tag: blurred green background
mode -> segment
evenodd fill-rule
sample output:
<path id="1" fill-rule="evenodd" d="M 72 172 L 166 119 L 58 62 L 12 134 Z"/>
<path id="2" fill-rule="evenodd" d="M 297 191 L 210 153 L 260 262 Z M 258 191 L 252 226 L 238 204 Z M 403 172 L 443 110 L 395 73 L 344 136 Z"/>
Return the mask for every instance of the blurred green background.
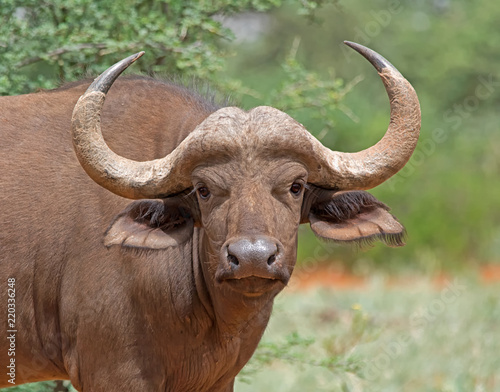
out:
<path id="1" fill-rule="evenodd" d="M 315 391 L 500 391 L 499 334 L 500 308 L 497 286 L 484 286 L 473 272 L 482 265 L 500 264 L 500 140 L 498 106 L 500 99 L 500 5 L 492 1 L 439 0 L 373 1 L 272 0 L 180 1 L 0 0 L 0 94 L 11 95 L 55 87 L 61 83 L 101 72 L 107 66 L 133 52 L 145 49 L 147 53 L 131 72 L 203 78 L 244 108 L 267 104 L 284 110 L 301 122 L 328 147 L 342 151 L 358 151 L 376 143 L 386 130 L 389 118 L 389 102 L 375 70 L 364 59 L 341 43 L 349 39 L 374 49 L 396 66 L 418 91 L 422 110 L 422 130 L 418 148 L 407 166 L 399 174 L 370 192 L 389 206 L 409 232 L 405 248 L 390 249 L 380 244 L 366 250 L 320 243 L 306 226 L 300 232 L 299 263 L 309 272 L 321 265 L 367 277 L 369 283 L 363 290 L 290 292 L 279 298 L 271 326 L 255 356 L 238 381 L 236 390 Z M 435 285 L 431 277 L 441 274 L 460 275 L 465 288 L 456 300 L 431 313 L 447 285 Z M 383 283 L 394 272 L 400 276 L 418 275 L 418 279 L 394 288 Z M 387 354 L 395 338 L 409 332 L 409 343 L 394 355 Z M 422 308 L 434 316 L 416 328 L 410 321 Z M 372 362 L 384 353 L 390 357 L 389 362 Z M 52 388 L 50 383 L 21 389 Z M 374 365 L 378 369 L 376 378 L 369 376 Z"/>

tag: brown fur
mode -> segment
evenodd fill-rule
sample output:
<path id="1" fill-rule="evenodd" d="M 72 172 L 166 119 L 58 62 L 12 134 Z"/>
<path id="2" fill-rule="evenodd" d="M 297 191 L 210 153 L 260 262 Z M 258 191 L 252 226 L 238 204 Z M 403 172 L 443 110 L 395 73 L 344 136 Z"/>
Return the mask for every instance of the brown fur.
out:
<path id="1" fill-rule="evenodd" d="M 72 109 L 86 86 L 76 84 L 56 91 L 0 98 L 0 281 L 4 284 L 10 276 L 16 279 L 16 384 L 51 379 L 69 379 L 79 391 L 232 391 L 235 377 L 254 352 L 269 319 L 274 296 L 283 288 L 293 269 L 296 257 L 297 230 L 300 223 L 324 219 L 328 226 L 322 233 L 343 231 L 337 226 L 357 218 L 356 209 L 365 213 L 367 197 L 354 197 L 336 213 L 332 208 L 335 192 L 319 190 L 307 184 L 308 166 L 287 149 L 286 154 L 276 145 L 241 142 L 241 150 L 218 160 L 216 156 L 198 165 L 190 174 L 191 187 L 173 197 L 132 202 L 114 195 L 94 183 L 80 166 L 73 151 L 69 132 Z M 133 160 L 149 160 L 163 157 L 175 148 L 199 124 L 217 110 L 217 106 L 182 88 L 144 78 L 126 78 L 117 81 L 108 94 L 102 117 L 103 135 L 113 151 Z M 261 278 L 233 279 L 234 288 L 220 278 L 229 272 L 223 252 L 227 243 L 241 237 L 249 238 L 266 235 L 278 244 L 279 281 Z M 266 131 L 279 111 L 267 110 L 266 115 L 243 121 L 240 125 L 249 134 Z M 360 219 L 361 232 L 370 236 L 371 227 L 385 227 L 375 219 L 390 220 L 387 215 Z M 6 342 L 4 338 L 0 343 L 0 364 L 5 367 L 8 362 Z M 307 188 L 298 195 L 291 194 L 290 187 L 295 181 Z M 195 193 L 201 186 L 210 189 L 210 197 L 203 199 Z M 4 370 L 0 375 L 0 387 L 11 386 Z M 5 306 L 7 299 L 5 285 L 0 292 L 0 303 Z M 1 311 L 0 324 L 5 326 L 6 311 Z M 373 202 L 370 211 L 386 207 Z"/>

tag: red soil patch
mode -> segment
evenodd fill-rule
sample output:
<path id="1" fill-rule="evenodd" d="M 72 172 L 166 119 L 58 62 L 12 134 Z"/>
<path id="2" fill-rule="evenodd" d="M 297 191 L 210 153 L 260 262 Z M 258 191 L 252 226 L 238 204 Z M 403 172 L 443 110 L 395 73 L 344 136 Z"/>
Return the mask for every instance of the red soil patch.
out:
<path id="1" fill-rule="evenodd" d="M 500 264 L 491 264 L 493 265 L 489 265 L 483 266 L 480 270 L 480 275 L 483 282 L 487 283 L 491 283 L 500 282 Z"/>
<path id="2" fill-rule="evenodd" d="M 329 287 L 339 289 L 363 288 L 367 282 L 365 278 L 346 273 L 344 272 L 334 271 L 328 268 L 318 267 L 311 271 L 309 270 L 306 271 L 299 268 L 292 276 L 289 285 L 291 289 L 305 290 L 316 287 Z"/>
<path id="3" fill-rule="evenodd" d="M 317 287 L 331 288 L 336 290 L 349 289 L 363 289 L 367 286 L 369 279 L 351 274 L 351 273 L 336 269 L 324 264 L 323 266 L 318 266 L 313 269 L 302 269 L 299 267 L 294 273 L 289 284 L 289 289 L 294 290 L 306 290 Z M 493 264 L 480 267 L 477 272 L 481 282 L 487 284 L 500 283 L 500 264 Z M 411 283 L 413 278 L 405 277 L 390 277 L 386 282 L 386 287 L 402 287 Z M 432 278 L 433 283 L 438 287 L 444 287 L 453 277 L 446 274 L 440 274 Z"/>

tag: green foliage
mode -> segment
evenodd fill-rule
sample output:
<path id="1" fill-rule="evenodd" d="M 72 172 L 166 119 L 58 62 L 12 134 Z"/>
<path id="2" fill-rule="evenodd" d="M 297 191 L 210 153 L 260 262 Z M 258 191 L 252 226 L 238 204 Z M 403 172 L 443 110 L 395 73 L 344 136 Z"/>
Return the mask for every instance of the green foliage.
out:
<path id="1" fill-rule="evenodd" d="M 56 385 L 54 381 L 49 381 L 47 382 L 43 382 L 27 384 L 24 384 L 10 388 L 4 390 L 6 391 L 11 392 L 53 392 Z"/>
<path id="2" fill-rule="evenodd" d="M 0 95 L 11 95 L 29 92 L 37 88 L 54 88 L 62 81 L 72 81 L 86 74 L 97 74 L 110 65 L 132 53 L 144 50 L 147 54 L 135 67 L 134 72 L 163 72 L 194 75 L 203 78 L 210 78 L 214 72 L 222 69 L 227 52 L 219 42 L 232 40 L 234 36 L 231 30 L 223 26 L 220 18 L 246 11 L 266 11 L 282 4 L 282 0 L 230 0 L 208 1 L 160 0 L 105 0 L 101 1 L 87 0 L 3 0 L 0 9 Z M 305 1 L 299 8 L 301 13 L 311 15 L 322 1 Z"/>
<path id="3" fill-rule="evenodd" d="M 372 333 L 370 324 L 367 315 L 357 309 L 353 309 L 346 314 L 349 321 L 349 330 L 339 331 L 317 340 L 312 337 L 304 337 L 296 330 L 285 337 L 275 337 L 271 340 L 263 340 L 249 363 L 238 375 L 238 380 L 251 385 L 258 373 L 263 369 L 286 364 L 292 367 L 296 367 L 302 370 L 310 368 L 320 369 L 331 374 L 331 377 L 342 380 L 346 374 L 351 374 L 361 378 L 362 360 L 351 352 L 357 345 L 369 340 Z M 313 356 L 311 352 L 317 352 Z"/>
<path id="4" fill-rule="evenodd" d="M 343 79 L 330 75 L 326 78 L 316 72 L 308 70 L 296 57 L 300 41 L 297 36 L 290 51 L 282 65 L 283 73 L 283 81 L 279 87 L 271 92 L 265 101 L 267 104 L 285 111 L 296 118 L 309 115 L 311 119 L 322 122 L 323 128 L 316 136 L 320 140 L 335 127 L 334 115 L 337 110 L 350 117 L 353 121 L 357 121 L 357 117 L 343 102 L 345 96 L 355 85 L 361 81 L 363 77 L 358 77 L 349 83 L 345 85 Z"/>
<path id="5" fill-rule="evenodd" d="M 172 70 L 189 72 L 204 76 L 221 67 L 221 54 L 215 43 L 219 37 L 231 38 L 231 33 L 211 18 L 217 10 L 203 2 L 199 6 L 196 2 L 134 1 L 100 1 L 82 0 L 33 2 L 16 0 L 2 3 L 0 36 L 7 39 L 1 44 L 2 66 L 0 72 L 3 76 L 1 86 L 3 95 L 29 91 L 36 87 L 55 87 L 58 77 L 62 80 L 73 80 L 85 72 L 98 73 L 126 54 L 143 50 L 147 51 L 146 60 L 139 63 L 137 68 L 144 72 L 153 72 L 165 67 Z M 39 61 L 49 66 L 45 73 L 36 72 L 36 78 L 30 71 L 31 64 L 36 64 L 39 72 Z"/>
<path id="6" fill-rule="evenodd" d="M 66 390 L 69 392 L 78 392 L 73 387 L 69 380 L 59 381 L 49 381 L 34 383 L 24 384 L 13 387 L 6 389 L 1 389 L 2 391 L 15 392 L 49 392 Z"/>

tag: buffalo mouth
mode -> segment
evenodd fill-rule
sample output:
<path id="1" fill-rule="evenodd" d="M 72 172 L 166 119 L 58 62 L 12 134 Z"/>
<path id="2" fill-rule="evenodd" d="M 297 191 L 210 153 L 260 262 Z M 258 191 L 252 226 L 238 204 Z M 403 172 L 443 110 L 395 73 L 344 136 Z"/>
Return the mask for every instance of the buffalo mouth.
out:
<path id="1" fill-rule="evenodd" d="M 219 280 L 219 284 L 229 287 L 232 290 L 250 297 L 257 297 L 271 291 L 285 287 L 286 283 L 279 279 L 267 278 L 255 276 L 247 276 L 249 277 L 237 278 L 226 278 Z"/>

